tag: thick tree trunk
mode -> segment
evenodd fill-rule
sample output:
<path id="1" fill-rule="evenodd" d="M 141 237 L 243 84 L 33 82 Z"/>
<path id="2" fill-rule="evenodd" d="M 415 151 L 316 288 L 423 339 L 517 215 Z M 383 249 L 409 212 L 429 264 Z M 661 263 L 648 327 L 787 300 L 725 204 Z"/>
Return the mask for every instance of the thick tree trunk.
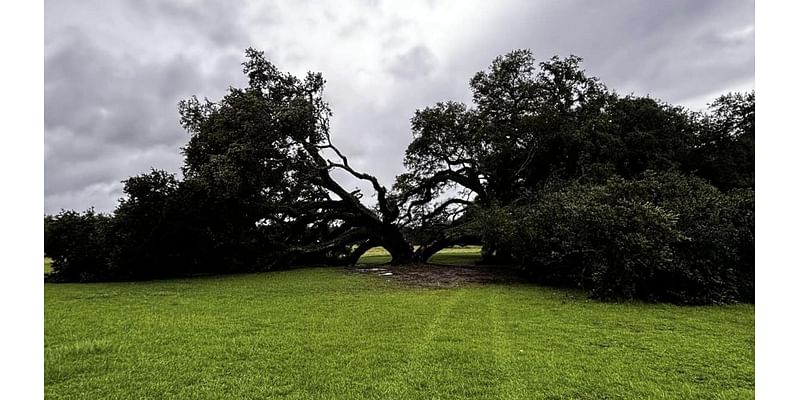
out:
<path id="1" fill-rule="evenodd" d="M 443 237 L 438 238 L 419 247 L 414 254 L 414 261 L 422 263 L 428 262 L 431 257 L 441 250 L 454 245 L 464 245 L 473 244 L 480 241 L 482 239 L 478 236 L 470 234 L 462 234 L 457 236 Z"/>
<path id="2" fill-rule="evenodd" d="M 444 239 L 438 239 L 426 244 L 421 246 L 415 251 L 414 256 L 414 260 L 417 262 L 424 263 L 428 261 L 431 257 L 439 251 L 453 244 L 452 240 Z"/>
<path id="3" fill-rule="evenodd" d="M 356 248 L 349 256 L 346 263 L 348 265 L 355 265 L 362 256 L 370 249 L 376 247 L 380 245 L 380 243 L 370 238 L 369 240 L 363 243 Z"/>
<path id="4" fill-rule="evenodd" d="M 412 263 L 414 253 L 411 246 L 397 226 L 393 225 L 386 225 L 381 239 L 383 246 L 390 254 L 392 256 L 391 265 L 400 265 Z"/>

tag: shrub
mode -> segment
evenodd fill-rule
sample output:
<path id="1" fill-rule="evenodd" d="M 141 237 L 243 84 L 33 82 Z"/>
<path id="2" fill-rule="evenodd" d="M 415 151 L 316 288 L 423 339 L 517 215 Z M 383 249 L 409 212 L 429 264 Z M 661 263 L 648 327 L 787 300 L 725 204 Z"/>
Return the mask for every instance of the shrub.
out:
<path id="1" fill-rule="evenodd" d="M 279 245 L 287 236 L 279 227 L 254 224 L 251 217 L 241 211 L 240 200 L 222 195 L 193 180 L 179 181 L 172 175 L 163 171 L 154 170 L 149 173 L 132 177 L 124 181 L 124 191 L 127 196 L 121 200 L 113 215 L 96 214 L 91 210 L 81 214 L 71 211 L 62 211 L 58 216 L 45 216 L 45 254 L 53 258 L 53 272 L 49 280 L 62 282 L 158 279 L 205 273 L 228 273 L 280 267 L 288 264 L 291 259 Z"/>
<path id="2" fill-rule="evenodd" d="M 570 184 L 558 190 L 542 194 L 533 201 L 500 209 L 496 208 L 483 213 L 484 235 L 487 241 L 501 244 L 507 248 L 517 262 L 534 276 L 545 282 L 583 287 L 594 297 L 602 299 L 639 299 L 693 304 L 724 303 L 735 301 L 752 301 L 753 241 L 753 191 L 740 191 L 724 194 L 700 179 L 672 173 L 647 173 L 641 179 L 631 180 L 613 178 L 604 184 L 594 185 Z"/>
<path id="3" fill-rule="evenodd" d="M 109 277 L 109 250 L 108 235 L 110 216 L 96 213 L 91 209 L 82 213 L 62 210 L 58 215 L 45 217 L 45 255 L 52 259 L 52 273 L 49 279 L 57 281 L 92 281 Z"/>
<path id="4" fill-rule="evenodd" d="M 180 275 L 183 262 L 175 255 L 177 239 L 181 237 L 181 233 L 174 228 L 173 205 L 178 183 L 174 176 L 163 171 L 154 170 L 149 173 L 131 177 L 124 181 L 124 191 L 128 196 L 120 200 L 119 205 L 115 211 L 112 223 L 113 230 L 111 262 L 113 269 L 121 279 L 148 279 Z"/>

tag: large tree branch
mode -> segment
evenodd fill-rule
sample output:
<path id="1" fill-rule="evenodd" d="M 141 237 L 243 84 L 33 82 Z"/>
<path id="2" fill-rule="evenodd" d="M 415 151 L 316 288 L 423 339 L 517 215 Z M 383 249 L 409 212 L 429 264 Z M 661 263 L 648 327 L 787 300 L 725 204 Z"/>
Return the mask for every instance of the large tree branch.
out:
<path id="1" fill-rule="evenodd" d="M 368 239 L 355 248 L 351 254 L 347 258 L 347 264 L 352 265 L 356 264 L 360 258 L 362 256 L 370 249 L 381 245 L 379 242 L 373 239 Z"/>
<path id="2" fill-rule="evenodd" d="M 320 155 L 318 147 L 308 142 L 301 142 L 300 144 L 304 150 L 311 158 L 319 172 L 318 176 L 323 187 L 331 191 L 348 204 L 350 208 L 362 215 L 365 219 L 373 223 L 382 223 L 381 218 L 362 204 L 358 198 L 354 194 L 349 192 L 344 188 L 330 176 L 330 168 L 329 161 Z"/>
<path id="3" fill-rule="evenodd" d="M 422 218 L 424 220 L 428 220 L 433 218 L 437 216 L 447 209 L 450 206 L 454 204 L 459 204 L 469 206 L 473 204 L 471 201 L 459 198 L 450 198 L 439 205 L 430 212 L 425 214 Z"/>
<path id="4" fill-rule="evenodd" d="M 431 176 L 423 179 L 418 185 L 405 193 L 401 195 L 402 203 L 404 203 L 413 196 L 425 193 L 425 198 L 427 198 L 429 193 L 438 185 L 444 183 L 453 182 L 473 191 L 481 197 L 485 196 L 485 191 L 481 184 L 477 173 L 471 168 L 465 167 L 457 170 L 442 170 L 435 173 Z M 432 200 L 428 197 L 427 201 Z"/>
<path id="5" fill-rule="evenodd" d="M 363 239 L 367 239 L 371 236 L 367 230 L 360 228 L 354 228 L 330 240 L 303 246 L 292 246 L 288 248 L 288 251 L 302 254 L 319 253 L 331 250 L 337 247 L 355 242 Z"/>
<path id="6" fill-rule="evenodd" d="M 476 194 L 479 199 L 485 198 L 485 191 L 476 172 L 467 166 L 458 170 L 442 170 L 427 178 L 422 179 L 422 182 L 412 186 L 409 190 L 400 193 L 397 204 L 405 204 L 412 198 L 416 196 L 418 197 L 407 204 L 405 212 L 400 220 L 409 220 L 413 211 L 417 207 L 431 202 L 434 198 L 434 190 L 439 185 L 451 182 L 457 183 Z M 466 199 L 452 199 L 440 210 L 436 210 L 435 213 L 440 213 L 448 206 L 455 203 L 470 204 L 474 202 Z"/>
<path id="7" fill-rule="evenodd" d="M 379 208 L 383 216 L 384 222 L 392 222 L 397 218 L 399 211 L 396 207 L 387 200 L 387 191 L 385 187 L 381 185 L 375 176 L 365 173 L 357 171 L 350 166 L 348 159 L 338 148 L 331 143 L 330 136 L 326 133 L 327 144 L 320 146 L 316 146 L 320 149 L 328 148 L 335 152 L 342 162 L 336 163 L 328 160 L 328 166 L 343 169 L 356 178 L 370 182 L 377 195 Z"/>
<path id="8" fill-rule="evenodd" d="M 387 192 L 385 188 L 379 184 L 377 178 L 371 175 L 365 173 L 361 173 L 352 169 L 347 163 L 343 164 L 328 162 L 331 167 L 343 169 L 359 179 L 370 181 L 378 197 L 378 203 L 384 222 L 391 222 L 396 219 L 399 213 L 397 209 L 387 201 Z"/>
<path id="9" fill-rule="evenodd" d="M 481 240 L 478 235 L 466 233 L 461 234 L 451 235 L 443 235 L 420 246 L 415 250 L 415 254 L 414 256 L 418 261 L 425 262 L 431 257 L 439 251 L 450 246 L 467 244 Z"/>

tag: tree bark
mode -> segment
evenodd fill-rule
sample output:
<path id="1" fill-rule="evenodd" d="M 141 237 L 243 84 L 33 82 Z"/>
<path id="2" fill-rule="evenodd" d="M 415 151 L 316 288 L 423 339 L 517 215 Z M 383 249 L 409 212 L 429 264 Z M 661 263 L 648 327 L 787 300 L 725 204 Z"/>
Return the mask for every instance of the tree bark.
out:
<path id="1" fill-rule="evenodd" d="M 414 256 L 414 260 L 421 263 L 425 263 L 435 254 L 439 251 L 453 244 L 453 241 L 446 239 L 438 239 L 425 245 L 421 246 L 415 251 Z"/>
<path id="2" fill-rule="evenodd" d="M 414 251 L 400 230 L 396 225 L 386 224 L 384 227 L 381 240 L 384 248 L 392 255 L 391 265 L 399 265 L 408 264 L 413 261 Z"/>
<path id="3" fill-rule="evenodd" d="M 380 243 L 372 239 L 370 239 L 360 245 L 352 252 L 348 258 L 347 265 L 355 265 L 362 256 L 370 249 L 376 247 L 380 245 Z"/>

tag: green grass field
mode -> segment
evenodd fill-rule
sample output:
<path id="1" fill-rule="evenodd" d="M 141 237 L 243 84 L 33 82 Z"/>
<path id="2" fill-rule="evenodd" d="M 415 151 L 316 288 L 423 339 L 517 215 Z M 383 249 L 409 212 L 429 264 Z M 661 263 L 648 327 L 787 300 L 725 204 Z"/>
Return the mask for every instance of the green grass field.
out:
<path id="1" fill-rule="evenodd" d="M 449 248 L 441 250 L 428 261 L 432 263 L 450 265 L 474 265 L 476 261 L 480 256 L 480 246 L 462 246 L 464 247 Z M 360 258 L 358 264 L 365 265 L 377 265 L 391 262 L 391 257 L 383 247 L 377 247 L 369 250 Z"/>
<path id="2" fill-rule="evenodd" d="M 225 398 L 368 399 L 739 399 L 754 398 L 754 308 L 751 304 L 716 307 L 688 307 L 635 303 L 602 303 L 586 299 L 583 293 L 530 285 L 467 285 L 446 289 L 420 288 L 401 285 L 377 276 L 351 273 L 329 267 L 265 273 L 147 282 L 91 284 L 45 284 L 45 395 L 53 399 L 221 399 Z"/>

